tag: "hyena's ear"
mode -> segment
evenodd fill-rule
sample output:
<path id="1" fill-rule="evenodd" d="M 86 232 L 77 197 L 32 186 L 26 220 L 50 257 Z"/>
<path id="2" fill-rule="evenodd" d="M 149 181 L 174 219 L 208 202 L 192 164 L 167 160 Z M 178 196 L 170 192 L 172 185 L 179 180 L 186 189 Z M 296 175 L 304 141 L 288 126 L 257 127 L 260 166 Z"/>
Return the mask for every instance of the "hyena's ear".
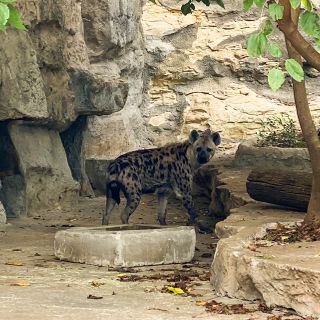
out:
<path id="1" fill-rule="evenodd" d="M 199 135 L 200 134 L 196 131 L 198 130 L 192 130 L 190 133 L 189 138 L 189 142 L 192 144 L 198 139 Z"/>
<path id="2" fill-rule="evenodd" d="M 219 133 L 218 132 L 214 132 L 211 136 L 213 141 L 214 142 L 216 146 L 220 144 L 221 142 L 221 138 Z"/>

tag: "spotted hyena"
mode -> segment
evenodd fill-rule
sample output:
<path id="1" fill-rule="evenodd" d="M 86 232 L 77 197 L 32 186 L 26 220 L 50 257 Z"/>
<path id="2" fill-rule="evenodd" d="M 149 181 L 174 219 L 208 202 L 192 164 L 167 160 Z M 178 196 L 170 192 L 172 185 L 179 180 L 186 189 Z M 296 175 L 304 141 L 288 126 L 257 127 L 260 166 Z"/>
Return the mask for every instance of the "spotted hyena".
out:
<path id="1" fill-rule="evenodd" d="M 106 188 L 106 210 L 103 215 L 102 224 L 108 224 L 111 212 L 116 203 L 120 204 L 120 190 L 124 193 L 127 201 L 126 206 L 121 214 L 121 219 L 123 224 L 127 224 L 130 216 L 137 208 L 141 198 L 142 190 L 155 188 L 159 203 L 158 214 L 158 220 L 161 225 L 166 225 L 166 208 L 169 195 L 173 191 L 178 197 L 182 199 L 183 205 L 187 211 L 189 216 L 189 225 L 195 222 L 196 214 L 191 193 L 193 175 L 196 170 L 211 159 L 215 152 L 216 146 L 220 144 L 221 140 L 219 133 L 208 130 L 203 132 L 199 132 L 195 130 L 191 131 L 188 140 L 182 143 L 178 143 L 158 148 L 134 151 L 123 155 L 112 161 L 108 168 Z"/>

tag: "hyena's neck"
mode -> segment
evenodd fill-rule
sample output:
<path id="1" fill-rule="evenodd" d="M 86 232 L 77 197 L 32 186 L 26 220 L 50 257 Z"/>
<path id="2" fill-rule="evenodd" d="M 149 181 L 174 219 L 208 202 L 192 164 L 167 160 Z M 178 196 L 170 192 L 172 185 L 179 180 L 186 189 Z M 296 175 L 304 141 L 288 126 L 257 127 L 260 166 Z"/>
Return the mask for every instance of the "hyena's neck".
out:
<path id="1" fill-rule="evenodd" d="M 200 165 L 197 160 L 194 154 L 194 152 L 192 148 L 192 146 L 188 141 L 187 143 L 186 156 L 191 167 L 193 171 L 194 172 L 199 169 Z"/>

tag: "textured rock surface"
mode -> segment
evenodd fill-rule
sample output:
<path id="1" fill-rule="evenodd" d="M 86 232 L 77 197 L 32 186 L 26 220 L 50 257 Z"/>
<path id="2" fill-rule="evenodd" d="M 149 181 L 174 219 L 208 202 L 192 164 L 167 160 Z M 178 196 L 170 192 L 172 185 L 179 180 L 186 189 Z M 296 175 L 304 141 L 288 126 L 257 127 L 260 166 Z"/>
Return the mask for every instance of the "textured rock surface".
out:
<path id="1" fill-rule="evenodd" d="M 0 188 L 0 200 L 4 205 L 7 217 L 18 217 L 27 214 L 26 207 L 26 190 L 24 180 L 21 175 L 9 175 L 11 176 L 6 176 L 2 178 L 1 182 L 2 184 L 2 188 Z"/>
<path id="2" fill-rule="evenodd" d="M 29 32 L 12 30 L 0 34 L 0 121 L 5 119 L 4 128 L 10 121 L 19 119 L 32 123 L 35 131 L 44 132 L 44 141 L 39 142 L 39 135 L 33 140 L 33 134 L 24 136 L 18 148 L 19 163 L 10 148 L 10 138 L 0 136 L 0 142 L 5 142 L 5 147 L 0 146 L 0 156 L 6 160 L 0 164 L 0 171 L 4 177 L 7 206 L 11 215 L 18 215 L 24 211 L 37 210 L 42 202 L 46 206 L 65 206 L 67 202 L 74 203 L 73 194 L 74 184 L 69 173 L 59 135 L 61 133 L 74 179 L 81 183 L 81 195 L 93 195 L 84 167 L 85 156 L 96 157 L 108 155 L 112 156 L 147 144 L 142 119 L 139 108 L 143 101 L 144 43 L 140 19 L 142 14 L 143 1 L 130 2 L 125 0 L 117 1 L 111 0 L 97 1 L 85 0 L 81 2 L 74 0 L 48 2 L 44 0 L 36 2 L 22 0 L 17 4 Z M 13 206 L 12 201 L 6 196 L 16 194 L 18 190 L 26 191 L 24 202 L 25 206 Z M 14 184 L 10 176 L 23 176 L 22 185 L 13 190 Z M 52 199 L 47 202 L 35 198 L 43 188 L 43 194 L 52 194 Z M 62 170 L 59 174 L 53 161 L 60 161 L 53 158 L 57 155 L 64 158 L 61 164 Z M 66 190 L 70 190 L 70 196 L 63 192 L 63 179 L 59 182 L 55 180 L 60 175 L 66 179 Z M 38 168 L 32 171 L 32 178 L 20 166 L 26 162 L 30 168 Z M 36 148 L 35 141 L 51 152 L 38 155 L 41 151 Z M 28 147 L 34 154 L 34 159 L 30 158 L 20 150 Z M 118 141 L 124 141 L 124 145 L 116 149 L 114 141 L 116 131 Z M 52 172 L 54 182 L 43 182 Z M 44 167 L 37 162 L 40 158 L 44 163 Z M 78 117 L 84 125 L 78 125 Z M 42 181 L 36 188 L 36 180 Z M 125 106 L 126 112 L 120 112 Z M 108 143 L 102 143 L 106 137 Z"/>
<path id="3" fill-rule="evenodd" d="M 276 62 L 263 59 L 259 61 L 248 57 L 245 46 L 245 38 L 258 28 L 260 22 L 258 18 L 260 13 L 242 13 L 242 1 L 230 0 L 225 1 L 226 10 L 214 5 L 207 7 L 196 2 L 196 7 L 200 9 L 185 17 L 179 12 L 180 2 L 166 0 L 161 2 L 167 7 L 160 7 L 148 2 L 144 9 L 143 26 L 146 38 L 147 62 L 151 82 L 149 89 L 150 100 L 143 110 L 152 142 L 156 144 L 162 144 L 186 135 L 191 128 L 204 129 L 208 127 L 221 131 L 224 148 L 228 148 L 227 142 L 236 142 L 254 135 L 261 126 L 261 120 L 271 115 L 285 112 L 296 118 L 291 88 L 288 80 L 283 89 L 275 93 L 270 90 L 266 82 L 266 73 Z M 320 96 L 317 87 L 318 79 L 307 78 L 310 103 L 319 124 L 320 110 Z M 275 37 L 281 37 L 278 32 Z"/>
<path id="4" fill-rule="evenodd" d="M 115 1 L 110 0 L 102 2 L 98 1 L 83 1 L 82 9 L 86 42 L 88 46 L 91 66 L 98 73 L 103 73 L 116 82 L 125 79 L 127 87 L 127 93 L 124 107 L 121 111 L 101 117 L 95 116 L 89 117 L 84 143 L 86 159 L 112 159 L 125 152 L 150 145 L 144 126 L 144 122 L 140 109 L 144 99 L 144 41 L 141 24 L 142 8 L 144 1 Z"/>
<path id="5" fill-rule="evenodd" d="M 5 224 L 6 222 L 6 212 L 4 207 L 2 203 L 0 201 L 0 225 Z M 0 188 L 1 190 L 1 186 L 0 184 Z"/>
<path id="6" fill-rule="evenodd" d="M 268 168 L 272 169 L 274 168 L 285 169 L 289 168 L 294 170 L 311 171 L 310 157 L 306 148 L 291 148 L 267 147 L 259 147 L 255 146 L 256 139 L 251 139 L 244 142 L 239 145 L 235 155 L 234 164 L 239 167 L 243 167 L 245 166 L 249 167 Z"/>
<path id="7" fill-rule="evenodd" d="M 98 160 L 90 159 L 92 160 L 87 160 L 85 164 L 86 172 L 88 176 L 90 182 L 96 196 L 101 195 L 105 195 L 106 187 L 106 174 L 108 166 L 110 161 L 106 160 Z"/>
<path id="8" fill-rule="evenodd" d="M 25 117 L 42 120 L 49 117 L 46 99 L 44 90 L 44 86 L 39 68 L 37 64 L 37 58 L 36 53 L 32 46 L 32 42 L 28 34 L 20 31 L 9 30 L 8 33 L 0 32 L 0 78 L 1 82 L 0 91 L 0 120 L 21 118 Z"/>
<path id="9" fill-rule="evenodd" d="M 221 295 L 251 300 L 262 299 L 269 306 L 280 306 L 293 309 L 302 315 L 320 317 L 320 267 L 318 259 L 319 242 L 310 243 L 304 242 L 263 247 L 259 247 L 257 251 L 248 250 L 248 245 L 258 237 L 263 235 L 266 227 L 270 227 L 275 222 L 294 222 L 303 220 L 302 214 L 277 209 L 256 204 L 248 204 L 248 205 L 234 210 L 232 214 L 225 220 L 217 224 L 216 233 L 220 240 L 217 247 L 211 269 L 212 276 L 211 281 L 217 293 Z"/>
<path id="10" fill-rule="evenodd" d="M 62 208 L 70 208 L 76 205 L 78 198 L 79 184 L 72 179 L 71 172 L 68 165 L 66 156 L 59 135 L 56 131 L 44 128 L 11 123 L 9 127 L 9 132 L 17 154 L 21 173 L 24 179 L 25 187 L 25 203 L 28 214 L 33 214 L 45 209 Z"/>
<path id="11" fill-rule="evenodd" d="M 36 2 L 24 1 L 20 1 L 19 4 L 25 23 L 31 29 L 28 33 L 32 41 L 26 51 L 35 51 L 37 63 L 36 67 L 40 70 L 42 83 L 43 88 L 46 99 L 47 111 L 48 115 L 45 120 L 48 125 L 60 130 L 65 128 L 77 118 L 75 99 L 69 72 L 74 69 L 84 69 L 90 66 L 83 34 L 83 27 L 81 15 L 81 3 L 75 0 L 69 0 L 65 1 L 52 2 L 42 1 Z M 20 32 L 24 37 L 27 33 Z"/>

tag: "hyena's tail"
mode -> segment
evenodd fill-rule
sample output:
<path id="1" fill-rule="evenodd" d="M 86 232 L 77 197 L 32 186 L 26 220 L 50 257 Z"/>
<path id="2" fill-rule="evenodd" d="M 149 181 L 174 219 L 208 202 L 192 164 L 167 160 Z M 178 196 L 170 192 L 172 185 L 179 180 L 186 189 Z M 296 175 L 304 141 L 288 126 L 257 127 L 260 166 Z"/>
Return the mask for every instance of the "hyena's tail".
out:
<path id="1" fill-rule="evenodd" d="M 113 180 L 113 181 L 108 182 L 106 186 L 106 191 L 107 197 L 111 198 L 118 204 L 120 204 L 120 190 L 124 189 L 123 188 L 122 184 L 117 181 Z"/>

